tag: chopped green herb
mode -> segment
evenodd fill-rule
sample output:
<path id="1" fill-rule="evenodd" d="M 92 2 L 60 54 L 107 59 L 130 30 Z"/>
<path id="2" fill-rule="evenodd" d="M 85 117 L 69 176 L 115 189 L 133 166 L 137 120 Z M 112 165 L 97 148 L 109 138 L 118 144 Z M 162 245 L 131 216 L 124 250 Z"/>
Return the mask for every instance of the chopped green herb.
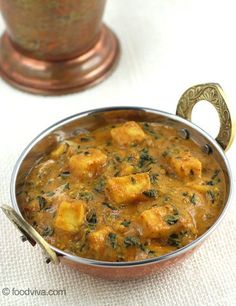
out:
<path id="1" fill-rule="evenodd" d="M 140 249 L 146 253 L 146 254 L 154 256 L 155 254 L 155 252 L 149 249 L 150 248 L 146 245 L 141 243 L 138 244 L 140 245 L 138 245 Z"/>
<path id="2" fill-rule="evenodd" d="M 117 235 L 116 234 L 111 232 L 111 233 L 108 234 L 109 243 L 110 243 L 113 249 L 115 249 L 117 245 Z"/>
<path id="3" fill-rule="evenodd" d="M 166 215 L 164 218 L 164 220 L 167 224 L 172 225 L 176 223 L 177 223 L 177 222 L 179 219 L 179 215 L 177 214 L 175 215 Z"/>
<path id="4" fill-rule="evenodd" d="M 120 173 L 120 171 L 117 171 L 114 175 L 116 178 Z"/>
<path id="5" fill-rule="evenodd" d="M 92 193 L 91 192 L 83 191 L 79 193 L 79 198 L 86 201 L 86 202 L 90 202 L 89 201 L 93 200 L 93 198 L 94 198 Z"/>
<path id="6" fill-rule="evenodd" d="M 183 192 L 182 194 L 183 196 L 188 197 L 189 200 L 192 204 L 196 205 L 198 201 L 198 198 L 196 194 L 194 192 L 192 195 L 187 192 Z"/>
<path id="7" fill-rule="evenodd" d="M 117 210 L 117 208 L 112 206 L 112 205 L 106 202 L 104 202 L 101 204 L 111 209 L 112 210 Z"/>
<path id="8" fill-rule="evenodd" d="M 207 213 L 203 216 L 207 219 L 205 220 L 207 220 L 211 219 L 213 216 L 211 214 Z"/>
<path id="9" fill-rule="evenodd" d="M 126 159 L 127 162 L 132 162 L 134 158 L 132 157 L 134 156 L 128 156 Z"/>
<path id="10" fill-rule="evenodd" d="M 150 128 L 150 124 L 146 122 L 142 124 L 144 129 L 149 129 Z"/>
<path id="11" fill-rule="evenodd" d="M 88 213 L 86 218 L 88 223 L 89 223 L 90 226 L 95 226 L 93 225 L 97 224 L 97 217 L 95 212 L 90 213 L 92 212 Z"/>
<path id="12" fill-rule="evenodd" d="M 172 199 L 168 196 L 164 196 L 163 202 L 166 203 L 167 203 Z"/>
<path id="13" fill-rule="evenodd" d="M 215 180 L 208 181 L 207 180 L 206 185 L 213 186 L 217 184 L 221 181 L 220 178 L 216 178 Z"/>
<path id="14" fill-rule="evenodd" d="M 123 262 L 125 260 L 123 256 L 121 255 L 117 255 L 117 260 L 115 261 L 119 262 Z"/>
<path id="15" fill-rule="evenodd" d="M 167 157 L 169 155 L 169 151 L 164 151 L 162 154 L 163 157 Z"/>
<path id="16" fill-rule="evenodd" d="M 149 174 L 150 180 L 152 184 L 156 184 L 158 182 L 158 178 L 159 174 L 155 173 L 151 174 Z"/>
<path id="17" fill-rule="evenodd" d="M 178 221 L 180 217 L 178 209 L 174 206 L 173 207 L 173 214 L 171 215 L 166 215 L 164 218 L 164 220 L 167 224 L 172 225 L 178 222 Z"/>
<path id="18" fill-rule="evenodd" d="M 151 190 L 144 191 L 143 194 L 148 197 L 153 198 L 157 198 L 158 194 L 157 190 L 153 189 L 149 189 Z"/>
<path id="19" fill-rule="evenodd" d="M 146 132 L 147 133 L 151 136 L 152 136 L 156 139 L 160 139 L 160 135 L 157 134 L 152 128 L 149 123 L 145 123 L 144 122 L 143 127 Z"/>
<path id="20" fill-rule="evenodd" d="M 136 180 L 132 175 L 131 177 L 130 180 L 131 178 L 131 182 L 134 186 L 136 184 Z"/>
<path id="21" fill-rule="evenodd" d="M 178 234 L 171 234 L 168 239 L 168 244 L 171 246 L 180 247 L 181 243 L 180 239 Z"/>
<path id="22" fill-rule="evenodd" d="M 84 243 L 80 246 L 79 251 L 81 252 L 85 249 L 86 245 L 86 243 Z"/>
<path id="23" fill-rule="evenodd" d="M 138 238 L 130 236 L 128 236 L 124 239 L 124 243 L 126 247 L 139 246 L 139 242 Z"/>
<path id="24" fill-rule="evenodd" d="M 190 198 L 190 202 L 195 205 L 197 204 L 197 198 L 195 193 L 194 192 Z"/>
<path id="25" fill-rule="evenodd" d="M 105 188 L 106 182 L 104 178 L 101 178 L 96 184 L 94 187 L 94 190 L 99 193 L 103 192 L 104 188 Z"/>
<path id="26" fill-rule="evenodd" d="M 117 162 L 121 162 L 121 157 L 119 155 L 115 155 L 115 159 Z"/>
<path id="27" fill-rule="evenodd" d="M 54 231 L 50 226 L 46 226 L 43 230 L 42 235 L 45 236 L 52 236 L 54 232 Z"/>
<path id="28" fill-rule="evenodd" d="M 47 202 L 45 198 L 41 196 L 37 196 L 37 199 L 39 204 L 40 210 L 46 209 L 45 208 Z"/>
<path id="29" fill-rule="evenodd" d="M 86 229 L 85 227 L 85 230 L 82 236 L 81 241 L 84 242 L 86 241 L 87 237 L 90 233 L 91 232 L 91 228 L 87 227 Z"/>
<path id="30" fill-rule="evenodd" d="M 81 146 L 79 144 L 77 147 L 77 154 L 81 154 L 82 153 L 81 148 Z"/>
<path id="31" fill-rule="evenodd" d="M 23 184 L 26 186 L 30 186 L 33 187 L 35 184 L 33 181 L 27 181 Z"/>
<path id="32" fill-rule="evenodd" d="M 87 142 L 91 141 L 91 138 L 87 137 L 81 137 L 80 140 L 82 142 Z"/>
<path id="33" fill-rule="evenodd" d="M 151 164 L 155 163 L 155 162 L 152 156 L 149 155 L 148 149 L 144 148 L 146 149 L 141 150 L 140 153 L 139 162 L 138 166 L 141 168 L 145 166 L 146 167 L 147 167 Z"/>
<path id="34" fill-rule="evenodd" d="M 152 250 L 149 250 L 148 253 L 148 255 L 155 256 L 156 256 L 156 252 Z"/>
<path id="35" fill-rule="evenodd" d="M 148 254 L 149 252 L 149 250 L 146 245 L 145 245 L 141 243 L 139 244 L 139 248 L 143 251 Z"/>
<path id="36" fill-rule="evenodd" d="M 70 172 L 69 171 L 65 171 L 61 173 L 60 173 L 59 177 L 60 175 L 60 177 L 65 178 L 69 176 L 70 176 Z"/>
<path id="37" fill-rule="evenodd" d="M 208 190 L 207 193 L 209 197 L 212 204 L 214 204 L 216 199 L 216 196 L 214 192 L 210 190 Z"/>
<path id="38" fill-rule="evenodd" d="M 216 171 L 215 169 L 213 176 L 210 178 L 213 180 L 217 177 L 221 170 L 217 169 Z"/>
<path id="39" fill-rule="evenodd" d="M 129 226 L 131 222 L 132 221 L 125 220 L 121 222 L 121 226 L 122 225 L 126 227 L 130 227 Z"/>
<path id="40" fill-rule="evenodd" d="M 46 196 L 51 197 L 56 194 L 54 193 L 56 192 L 50 191 L 49 191 L 45 193 Z"/>
<path id="41" fill-rule="evenodd" d="M 64 186 L 63 190 L 66 191 L 64 190 L 69 190 L 70 188 L 70 184 L 68 183 L 67 182 Z"/>
<path id="42" fill-rule="evenodd" d="M 208 181 L 207 180 L 206 185 L 213 186 L 214 185 L 214 181 Z"/>

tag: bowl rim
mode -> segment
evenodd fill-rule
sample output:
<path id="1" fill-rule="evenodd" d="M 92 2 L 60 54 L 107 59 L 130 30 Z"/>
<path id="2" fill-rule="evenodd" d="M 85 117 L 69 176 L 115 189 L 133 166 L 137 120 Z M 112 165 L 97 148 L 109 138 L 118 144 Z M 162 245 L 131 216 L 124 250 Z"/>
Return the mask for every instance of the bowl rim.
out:
<path id="1" fill-rule="evenodd" d="M 142 266 L 154 263 L 158 263 L 172 259 L 189 251 L 194 249 L 198 245 L 199 245 L 214 231 L 224 218 L 229 207 L 232 201 L 233 186 L 232 173 L 229 163 L 224 151 L 214 138 L 196 124 L 177 115 L 167 112 L 147 107 L 133 106 L 116 106 L 110 107 L 97 108 L 81 112 L 74 114 L 56 122 L 45 129 L 40 133 L 27 145 L 18 158 L 12 172 L 10 184 L 10 196 L 13 207 L 20 216 L 28 223 L 22 215 L 17 202 L 16 195 L 16 181 L 19 170 L 23 161 L 26 156 L 36 144 L 46 136 L 58 128 L 78 119 L 99 113 L 114 111 L 129 110 L 134 110 L 147 112 L 167 117 L 170 119 L 180 122 L 192 128 L 205 137 L 209 142 L 213 144 L 225 164 L 229 178 L 229 187 L 228 197 L 225 203 L 225 205 L 218 217 L 211 227 L 203 234 L 185 246 L 174 251 L 161 256 L 141 260 L 121 262 L 113 262 L 96 260 L 82 257 L 68 253 L 49 244 L 50 248 L 55 251 L 58 257 L 63 257 L 68 260 L 81 264 L 98 267 L 119 268 Z"/>

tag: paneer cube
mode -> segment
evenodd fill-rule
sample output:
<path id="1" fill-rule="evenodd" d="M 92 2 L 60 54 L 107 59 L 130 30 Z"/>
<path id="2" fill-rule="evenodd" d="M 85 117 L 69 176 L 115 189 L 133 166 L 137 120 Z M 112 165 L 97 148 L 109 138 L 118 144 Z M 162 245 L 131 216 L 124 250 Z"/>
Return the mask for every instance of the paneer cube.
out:
<path id="1" fill-rule="evenodd" d="M 64 153 L 65 153 L 68 147 L 69 146 L 65 143 L 61 143 L 58 147 L 51 152 L 51 156 L 53 159 L 57 159 Z"/>
<path id="2" fill-rule="evenodd" d="M 90 233 L 88 237 L 89 248 L 95 252 L 97 253 L 95 254 L 102 256 L 104 251 L 106 247 L 106 241 L 108 233 L 111 231 L 109 227 L 105 227 L 103 228 Z"/>
<path id="3" fill-rule="evenodd" d="M 175 233 L 179 233 L 181 231 L 191 231 L 195 232 L 195 226 L 192 219 L 187 216 L 180 216 L 176 218 L 174 216 L 175 210 L 173 206 L 169 205 L 158 207 L 153 208 L 143 211 L 139 217 L 137 218 L 137 222 L 140 228 L 139 228 L 141 236 L 148 238 L 168 238 L 171 234 Z"/>
<path id="4" fill-rule="evenodd" d="M 142 142 L 145 138 L 145 134 L 142 129 L 136 122 L 132 121 L 128 122 L 126 122 L 126 123 L 118 127 L 113 128 L 111 131 L 111 135 L 114 140 L 118 145 L 122 146 L 126 146 L 132 144 L 137 144 Z"/>
<path id="5" fill-rule="evenodd" d="M 107 157 L 101 150 L 97 149 L 89 149 L 83 153 L 75 155 L 72 156 L 69 161 L 69 165 L 71 173 L 77 177 L 82 178 L 90 178 L 95 177 L 100 174 L 101 170 L 106 165 Z"/>
<path id="6" fill-rule="evenodd" d="M 190 176 L 197 177 L 201 177 L 202 167 L 202 165 L 200 161 L 196 158 L 191 155 L 192 154 L 187 153 L 186 154 L 178 156 L 171 156 L 169 159 L 170 164 L 173 169 L 176 173 L 176 174 L 182 178 L 188 177 Z"/>
<path id="7" fill-rule="evenodd" d="M 138 216 L 137 222 L 141 227 L 141 234 L 143 237 L 152 238 L 159 238 L 163 235 L 165 235 L 169 231 L 170 225 L 164 221 L 164 216 L 172 213 L 173 209 L 171 206 L 164 206 L 162 207 L 153 208 L 143 211 L 139 217 Z"/>
<path id="8" fill-rule="evenodd" d="M 151 185 L 149 175 L 146 173 L 140 173 L 142 174 L 137 174 L 120 177 L 115 177 L 108 179 L 106 187 L 106 194 L 110 199 L 112 201 L 116 203 L 117 204 L 126 203 L 130 203 L 135 201 L 144 200 L 145 198 L 144 194 L 142 193 L 150 189 Z"/>
<path id="9" fill-rule="evenodd" d="M 74 233 L 78 231 L 79 231 L 80 228 L 84 221 L 85 215 L 85 205 L 83 201 L 76 201 L 71 202 L 67 201 L 62 201 L 59 205 L 59 206 L 55 220 L 55 224 L 54 224 L 57 229 L 61 229 L 70 232 Z"/>

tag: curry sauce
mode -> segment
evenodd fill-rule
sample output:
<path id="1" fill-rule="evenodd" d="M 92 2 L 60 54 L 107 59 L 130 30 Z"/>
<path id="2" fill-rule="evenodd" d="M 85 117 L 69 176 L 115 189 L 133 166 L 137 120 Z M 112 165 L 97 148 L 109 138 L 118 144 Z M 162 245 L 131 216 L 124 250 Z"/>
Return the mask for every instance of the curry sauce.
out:
<path id="1" fill-rule="evenodd" d="M 25 218 L 50 244 L 64 251 L 83 257 L 108 261 L 128 261 L 139 260 L 163 255 L 186 245 L 204 233 L 216 220 L 222 208 L 225 195 L 225 184 L 223 174 L 218 164 L 211 155 L 204 154 L 200 147 L 190 139 L 183 139 L 175 129 L 161 124 L 130 121 L 113 125 L 109 125 L 90 132 L 85 131 L 79 135 L 61 142 L 50 154 L 46 155 L 36 164 L 28 175 L 18 196 L 21 210 Z"/>

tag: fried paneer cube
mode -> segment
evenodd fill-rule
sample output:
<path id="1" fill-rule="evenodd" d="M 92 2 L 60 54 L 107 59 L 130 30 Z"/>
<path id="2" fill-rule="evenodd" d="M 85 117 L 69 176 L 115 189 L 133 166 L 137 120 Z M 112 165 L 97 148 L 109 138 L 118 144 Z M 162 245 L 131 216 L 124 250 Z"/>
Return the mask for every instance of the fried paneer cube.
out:
<path id="1" fill-rule="evenodd" d="M 107 157 L 101 150 L 97 149 L 88 149 L 88 150 L 80 154 L 74 155 L 70 158 L 69 163 L 69 165 L 71 173 L 77 177 L 82 178 L 90 178 L 98 176 L 101 172 L 107 161 Z"/>
<path id="2" fill-rule="evenodd" d="M 106 194 L 111 200 L 117 204 L 126 203 L 130 203 L 135 201 L 142 200 L 145 198 L 143 194 L 144 191 L 150 190 L 151 185 L 149 175 L 146 173 L 142 173 L 140 174 L 135 174 L 121 177 L 117 177 L 109 178 L 107 182 L 106 189 Z"/>
<path id="3" fill-rule="evenodd" d="M 55 223 L 54 224 L 57 229 L 61 229 L 70 232 L 74 233 L 78 231 L 79 231 L 80 228 L 84 221 L 85 215 L 85 203 L 82 201 L 76 200 L 71 202 L 67 201 L 62 201 L 59 205 L 55 219 Z"/>
<path id="4" fill-rule="evenodd" d="M 202 169 L 202 165 L 200 161 L 189 153 L 186 153 L 180 156 L 171 156 L 169 157 L 169 161 L 171 166 L 175 172 L 179 177 L 184 178 L 191 176 L 196 177 L 201 177 Z"/>
<path id="5" fill-rule="evenodd" d="M 53 159 L 57 159 L 60 158 L 61 155 L 65 153 L 68 147 L 69 146 L 65 143 L 61 143 L 58 147 L 51 152 L 51 156 Z"/>
<path id="6" fill-rule="evenodd" d="M 104 251 L 106 247 L 106 241 L 108 233 L 111 231 L 109 227 L 105 227 L 103 228 L 90 233 L 88 237 L 89 248 L 95 252 L 97 253 L 95 254 L 102 256 Z"/>
<path id="7" fill-rule="evenodd" d="M 137 222 L 140 227 L 140 232 L 142 237 L 149 238 L 168 238 L 171 234 L 175 233 L 179 233 L 181 231 L 190 231 L 194 233 L 196 231 L 195 226 L 191 217 L 186 215 L 185 217 L 176 215 L 176 209 L 171 205 L 166 205 L 164 206 L 156 207 L 143 211 L 137 219 Z"/>
<path id="8" fill-rule="evenodd" d="M 118 127 L 111 129 L 111 135 L 114 140 L 118 145 L 122 146 L 126 146 L 132 144 L 137 144 L 142 142 L 145 138 L 145 134 L 141 127 L 135 122 L 134 121 L 130 121 Z"/>

